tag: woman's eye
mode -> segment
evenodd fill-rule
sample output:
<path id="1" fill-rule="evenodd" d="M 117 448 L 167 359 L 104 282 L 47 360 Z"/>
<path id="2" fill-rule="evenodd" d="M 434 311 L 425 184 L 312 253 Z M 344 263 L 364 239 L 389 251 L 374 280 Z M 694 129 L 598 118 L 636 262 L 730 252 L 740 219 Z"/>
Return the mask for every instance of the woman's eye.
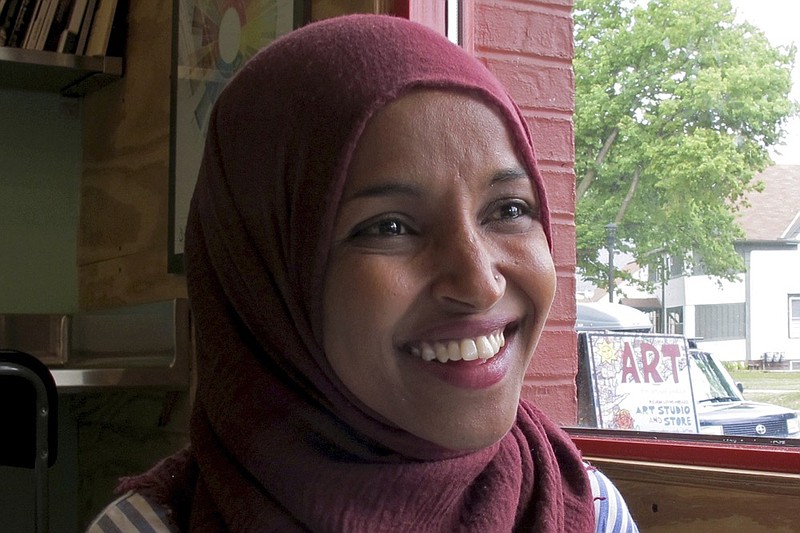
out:
<path id="1" fill-rule="evenodd" d="M 489 217 L 491 221 L 514 220 L 523 217 L 532 215 L 532 210 L 526 202 L 521 201 L 505 202 L 498 206 Z"/>
<path id="2" fill-rule="evenodd" d="M 374 225 L 374 230 L 375 234 L 389 236 L 400 235 L 408 233 L 406 226 L 397 220 L 382 220 Z"/>
<path id="3" fill-rule="evenodd" d="M 514 204 L 504 206 L 501 210 L 504 218 L 517 218 L 526 214 L 527 214 L 520 205 Z"/>
<path id="4" fill-rule="evenodd" d="M 410 234 L 411 232 L 408 226 L 400 220 L 392 218 L 378 220 L 356 229 L 352 235 L 353 237 L 370 236 L 381 236 L 390 237 Z"/>

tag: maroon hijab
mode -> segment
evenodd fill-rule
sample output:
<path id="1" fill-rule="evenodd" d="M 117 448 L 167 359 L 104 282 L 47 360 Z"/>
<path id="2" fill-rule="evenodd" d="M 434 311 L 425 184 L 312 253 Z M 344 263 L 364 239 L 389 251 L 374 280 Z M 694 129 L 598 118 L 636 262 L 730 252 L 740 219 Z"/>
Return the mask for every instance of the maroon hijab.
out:
<path id="1" fill-rule="evenodd" d="M 543 223 L 549 239 L 549 216 L 529 134 L 520 113 L 502 86 L 479 62 L 436 33 L 417 24 L 387 16 L 356 15 L 314 23 L 274 42 L 253 58 L 228 85 L 217 102 L 210 124 L 203 163 L 191 206 L 186 237 L 187 283 L 197 335 L 198 389 L 191 425 L 190 482 L 191 529 L 205 531 L 481 531 L 594 531 L 592 497 L 580 458 L 567 436 L 534 407 L 522 401 L 514 427 L 499 443 L 469 455 L 451 452 L 382 422 L 341 384 L 327 361 L 321 345 L 321 294 L 332 225 L 354 148 L 368 119 L 383 106 L 416 87 L 468 92 L 501 111 L 541 197 Z M 186 483 L 185 473 L 173 479 Z"/>

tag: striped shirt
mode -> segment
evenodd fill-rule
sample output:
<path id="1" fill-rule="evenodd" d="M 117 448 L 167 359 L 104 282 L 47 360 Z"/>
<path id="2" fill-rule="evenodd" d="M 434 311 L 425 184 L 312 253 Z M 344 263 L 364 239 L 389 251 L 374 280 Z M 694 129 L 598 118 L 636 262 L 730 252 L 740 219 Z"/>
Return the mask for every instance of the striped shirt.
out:
<path id="1" fill-rule="evenodd" d="M 136 492 L 129 492 L 108 505 L 103 511 L 88 527 L 87 533 L 175 533 L 179 530 L 170 519 L 171 513 L 169 509 L 153 504 Z M 589 464 L 585 464 L 594 498 L 594 506 L 596 521 L 596 533 L 638 533 L 638 529 L 631 516 L 623 498 L 611 481 L 603 474 Z"/>
<path id="2" fill-rule="evenodd" d="M 155 505 L 136 492 L 128 492 L 107 506 L 101 513 L 89 526 L 85 532 L 90 533 L 173 533 L 179 531 L 169 518 L 171 514 L 170 510 L 164 507 Z"/>
<path id="3" fill-rule="evenodd" d="M 591 486 L 593 496 L 596 521 L 596 533 L 638 533 L 638 529 L 621 494 L 609 479 L 601 472 L 589 464 L 585 463 Z"/>

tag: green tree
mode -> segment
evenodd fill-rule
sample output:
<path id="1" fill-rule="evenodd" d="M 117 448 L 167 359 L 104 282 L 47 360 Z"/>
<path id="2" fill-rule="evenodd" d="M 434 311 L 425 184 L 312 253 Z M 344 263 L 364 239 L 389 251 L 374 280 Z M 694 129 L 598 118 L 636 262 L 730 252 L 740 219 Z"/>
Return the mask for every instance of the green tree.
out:
<path id="1" fill-rule="evenodd" d="M 796 111 L 789 97 L 795 48 L 772 47 L 760 30 L 747 23 L 737 23 L 729 0 L 656 0 L 634 2 L 621 0 L 577 0 L 575 8 L 576 160 L 577 190 L 577 251 L 579 271 L 586 277 L 605 287 L 605 267 L 597 252 L 605 246 L 604 225 L 613 222 L 618 225 L 619 249 L 631 252 L 641 265 L 658 266 L 659 250 L 682 259 L 690 267 L 701 257 L 705 273 L 730 278 L 744 267 L 733 245 L 742 235 L 734 213 L 744 205 L 746 194 L 761 187 L 753 177 L 770 163 L 768 149 L 781 141 L 786 120 Z"/>

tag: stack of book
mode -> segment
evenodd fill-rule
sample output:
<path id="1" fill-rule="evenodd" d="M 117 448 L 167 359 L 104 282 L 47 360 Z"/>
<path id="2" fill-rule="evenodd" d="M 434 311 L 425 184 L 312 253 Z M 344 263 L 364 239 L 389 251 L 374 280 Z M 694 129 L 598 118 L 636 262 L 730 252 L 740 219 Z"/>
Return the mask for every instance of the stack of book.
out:
<path id="1" fill-rule="evenodd" d="M 0 0 L 0 46 L 49 51 L 79 55 L 96 56 L 106 55 L 117 9 L 118 0 Z"/>

